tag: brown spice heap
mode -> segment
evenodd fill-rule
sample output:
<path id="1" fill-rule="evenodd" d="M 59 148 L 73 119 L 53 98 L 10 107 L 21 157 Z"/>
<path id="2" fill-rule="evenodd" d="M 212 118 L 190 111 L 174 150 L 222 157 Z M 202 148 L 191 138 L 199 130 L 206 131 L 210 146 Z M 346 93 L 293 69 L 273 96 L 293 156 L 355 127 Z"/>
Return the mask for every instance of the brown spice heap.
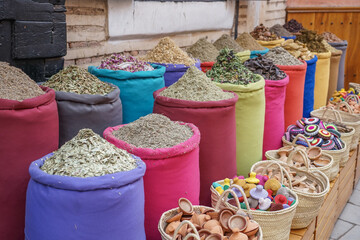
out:
<path id="1" fill-rule="evenodd" d="M 326 49 L 332 53 L 333 54 L 338 55 L 342 54 L 342 51 L 337 49 L 333 47 L 329 44 L 328 43 L 324 38 L 322 41 L 322 42 Z"/>
<path id="2" fill-rule="evenodd" d="M 187 53 L 191 56 L 196 59 L 198 59 L 202 62 L 212 62 L 216 61 L 216 57 L 218 56 L 219 52 L 215 46 L 206 40 L 206 38 L 201 38 L 195 43 L 187 49 Z"/>
<path id="3" fill-rule="evenodd" d="M 253 38 L 257 40 L 266 41 L 270 41 L 280 39 L 277 35 L 270 31 L 269 28 L 266 27 L 262 24 L 258 25 L 260 26 L 255 27 L 253 31 L 251 32 L 250 33 Z"/>
<path id="4" fill-rule="evenodd" d="M 306 44 L 307 48 L 312 52 L 317 52 L 319 53 L 325 52 L 329 51 L 327 50 L 322 42 L 323 38 L 322 36 L 318 35 L 316 31 L 313 31 L 304 29 L 300 31 L 301 35 L 297 36 L 296 40 Z"/>
<path id="5" fill-rule="evenodd" d="M 222 36 L 215 41 L 213 45 L 220 51 L 222 49 L 226 47 L 232 50 L 236 53 L 243 51 L 245 50 L 235 41 L 235 40 L 231 38 L 231 36 L 227 34 L 223 34 Z"/>
<path id="6" fill-rule="evenodd" d="M 112 133 L 116 138 L 121 140 L 136 147 L 143 148 L 149 148 L 153 149 L 162 148 L 169 148 L 184 142 L 193 136 L 191 128 L 186 125 L 181 125 L 177 122 L 172 121 L 168 118 L 160 114 L 149 114 L 131 123 L 125 125 L 121 127 L 117 130 Z"/>
<path id="7" fill-rule="evenodd" d="M 253 51 L 256 50 L 264 50 L 265 48 L 258 43 L 249 33 L 245 32 L 244 32 L 238 36 L 236 40 L 237 43 L 243 48 L 247 50 Z"/>
<path id="8" fill-rule="evenodd" d="M 20 69 L 12 66 L 5 62 L 0 62 L 0 98 L 3 99 L 22 101 L 26 99 L 37 97 L 45 93 L 38 85 L 34 81 Z"/>
<path id="9" fill-rule="evenodd" d="M 291 37 L 292 35 L 292 33 L 291 33 L 285 29 L 282 25 L 278 24 L 276 24 L 270 28 L 270 31 L 275 33 L 277 36 L 282 37 Z"/>
<path id="10" fill-rule="evenodd" d="M 167 64 L 183 64 L 187 66 L 190 66 L 195 64 L 195 60 L 191 58 L 190 58 L 188 54 L 178 47 L 174 41 L 168 37 L 163 37 L 159 42 L 152 50 L 148 51 L 146 55 L 142 58 L 141 59 L 148 62 Z"/>
<path id="11" fill-rule="evenodd" d="M 320 35 L 328 42 L 335 43 L 339 43 L 343 42 L 343 40 L 339 38 L 339 37 L 334 34 L 330 32 L 325 32 Z"/>
<path id="12" fill-rule="evenodd" d="M 161 92 L 160 95 L 161 96 L 177 99 L 196 101 L 201 101 L 199 102 L 208 101 L 216 101 L 228 99 L 235 97 L 231 92 L 225 92 L 208 78 L 205 73 L 198 69 L 194 65 L 187 70 L 187 71 L 179 80 L 166 89 Z"/>
<path id="13" fill-rule="evenodd" d="M 294 42 L 294 40 L 293 39 L 289 39 L 287 40 L 281 44 L 281 47 L 288 51 L 288 52 L 296 58 L 299 59 L 307 61 L 312 59 L 314 58 L 314 54 L 309 51 L 305 44 L 304 44 L 300 42 Z"/>
<path id="14" fill-rule="evenodd" d="M 118 148 L 101 137 L 90 129 L 81 129 L 75 137 L 64 144 L 61 148 L 54 152 L 53 156 L 47 159 L 41 167 L 43 171 L 49 174 L 84 178 L 87 177 L 101 176 L 118 172 L 129 171 L 137 167 L 136 160 L 126 151 Z"/>
<path id="15" fill-rule="evenodd" d="M 108 84 L 100 80 L 95 76 L 91 74 L 85 69 L 81 68 L 77 66 L 68 66 L 53 76 L 46 82 L 43 85 L 51 88 L 57 91 L 76 93 L 76 94 L 105 95 L 113 91 L 115 89 Z"/>

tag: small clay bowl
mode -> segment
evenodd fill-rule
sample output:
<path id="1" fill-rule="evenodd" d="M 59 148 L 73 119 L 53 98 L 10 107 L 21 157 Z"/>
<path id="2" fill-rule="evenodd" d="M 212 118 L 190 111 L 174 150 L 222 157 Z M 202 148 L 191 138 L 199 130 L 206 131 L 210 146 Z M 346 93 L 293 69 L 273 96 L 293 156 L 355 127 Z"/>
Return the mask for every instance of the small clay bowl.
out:
<path id="1" fill-rule="evenodd" d="M 217 233 L 213 233 L 211 234 L 204 239 L 207 240 L 222 240 L 223 238 L 223 236 L 221 234 Z"/>
<path id="2" fill-rule="evenodd" d="M 228 223 L 229 219 L 234 215 L 232 211 L 227 209 L 225 209 L 221 211 L 219 218 L 220 223 L 224 230 L 228 231 L 229 230 Z"/>
<path id="3" fill-rule="evenodd" d="M 185 215 L 191 215 L 193 212 L 193 206 L 192 204 L 188 199 L 184 198 L 180 198 L 178 201 L 179 208 L 184 214 Z"/>
<path id="4" fill-rule="evenodd" d="M 241 232 L 235 232 L 230 236 L 229 240 L 248 240 L 248 236 L 245 234 Z"/>
<path id="5" fill-rule="evenodd" d="M 245 230 L 242 232 L 245 234 L 249 237 L 253 236 L 258 232 L 259 228 L 259 224 L 258 224 L 255 222 L 249 221 L 247 226 Z"/>
<path id="6" fill-rule="evenodd" d="M 180 221 L 182 217 L 183 213 L 181 212 L 177 214 L 170 218 L 165 221 L 168 223 L 170 223 L 176 221 Z"/>
<path id="7" fill-rule="evenodd" d="M 295 148 L 292 146 L 284 146 L 277 150 L 277 152 L 280 156 L 285 153 L 287 155 Z"/>
<path id="8" fill-rule="evenodd" d="M 330 164 L 330 160 L 328 159 L 322 158 L 320 158 L 318 159 L 314 161 L 313 160 L 313 164 L 317 167 L 322 167 L 327 165 Z"/>
<path id="9" fill-rule="evenodd" d="M 319 147 L 312 147 L 308 149 L 307 152 L 308 157 L 310 160 L 314 160 L 319 159 L 322 154 L 322 149 Z"/>
<path id="10" fill-rule="evenodd" d="M 211 232 L 209 230 L 205 229 L 202 229 L 198 231 L 200 237 L 205 236 L 205 238 L 209 236 L 210 234 L 211 236 Z"/>
<path id="11" fill-rule="evenodd" d="M 248 222 L 248 221 L 246 217 L 239 215 L 233 215 L 228 221 L 228 226 L 232 231 L 236 231 L 238 228 L 238 231 L 242 231 L 247 228 Z"/>

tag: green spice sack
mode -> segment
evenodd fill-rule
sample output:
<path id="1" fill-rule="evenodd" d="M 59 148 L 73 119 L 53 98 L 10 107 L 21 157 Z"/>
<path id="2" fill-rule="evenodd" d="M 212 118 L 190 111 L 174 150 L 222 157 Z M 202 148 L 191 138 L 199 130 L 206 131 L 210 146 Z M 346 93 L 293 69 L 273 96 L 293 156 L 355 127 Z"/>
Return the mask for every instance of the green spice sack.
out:
<path id="1" fill-rule="evenodd" d="M 242 62 L 228 49 L 221 50 L 216 62 L 213 67 L 207 74 L 216 84 L 224 90 L 231 91 L 238 95 L 238 100 L 236 104 L 236 141 L 237 175 L 243 175 L 248 174 L 251 166 L 256 162 L 262 160 L 262 153 L 264 126 L 265 114 L 265 81 L 260 75 L 254 74 L 240 63 Z"/>

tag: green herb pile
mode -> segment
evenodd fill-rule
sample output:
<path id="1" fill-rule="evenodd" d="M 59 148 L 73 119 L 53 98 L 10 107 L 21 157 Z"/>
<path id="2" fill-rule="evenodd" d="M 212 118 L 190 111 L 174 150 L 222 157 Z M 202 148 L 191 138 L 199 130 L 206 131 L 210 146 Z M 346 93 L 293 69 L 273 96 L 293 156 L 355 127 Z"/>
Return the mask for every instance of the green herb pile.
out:
<path id="1" fill-rule="evenodd" d="M 261 79 L 255 74 L 254 74 L 242 64 L 242 62 L 235 56 L 234 51 L 227 48 L 221 50 L 216 62 L 213 66 L 211 70 L 207 72 L 207 76 L 213 81 L 221 83 L 229 83 L 239 85 L 245 85 L 259 81 Z"/>

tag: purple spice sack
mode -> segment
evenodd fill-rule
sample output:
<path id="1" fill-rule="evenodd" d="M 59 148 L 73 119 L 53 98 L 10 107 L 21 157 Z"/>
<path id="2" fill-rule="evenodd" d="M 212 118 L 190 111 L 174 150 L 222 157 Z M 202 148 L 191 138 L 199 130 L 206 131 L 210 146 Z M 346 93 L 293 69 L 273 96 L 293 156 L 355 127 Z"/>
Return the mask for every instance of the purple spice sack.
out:
<path id="1" fill-rule="evenodd" d="M 144 199 L 143 176 L 145 174 L 146 164 L 139 158 L 134 156 L 137 160 L 138 167 L 130 171 L 122 172 L 95 177 L 82 178 L 47 174 L 40 169 L 46 159 L 53 155 L 53 152 L 40 159 L 33 162 L 30 166 L 29 170 L 31 177 L 27 190 L 25 226 L 25 240 L 77 240 L 81 239 L 92 240 L 137 239 L 142 240 L 146 239 L 144 227 Z"/>
<path id="2" fill-rule="evenodd" d="M 155 63 L 153 64 L 161 65 L 166 67 L 166 71 L 164 75 L 165 85 L 165 87 L 167 87 L 178 81 L 185 73 L 188 69 L 190 67 L 182 64 L 167 64 L 159 63 Z M 200 63 L 199 59 L 198 61 L 197 59 L 195 65 L 199 70 L 201 70 Z"/>

